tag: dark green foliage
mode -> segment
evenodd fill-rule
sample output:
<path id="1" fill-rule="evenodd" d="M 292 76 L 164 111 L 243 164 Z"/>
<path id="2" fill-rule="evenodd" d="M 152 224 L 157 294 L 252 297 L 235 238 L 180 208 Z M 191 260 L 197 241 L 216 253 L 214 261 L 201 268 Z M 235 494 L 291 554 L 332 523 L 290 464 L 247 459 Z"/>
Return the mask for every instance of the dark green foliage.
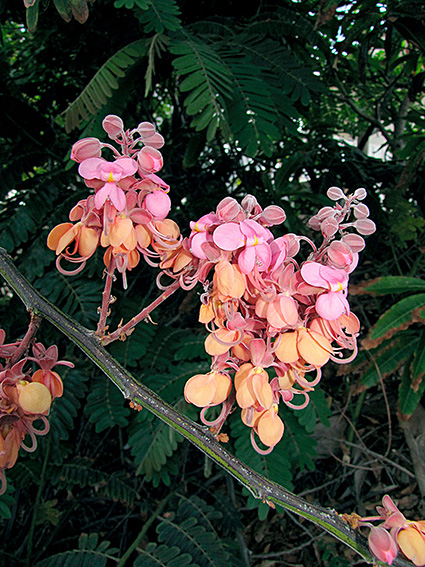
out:
<path id="1" fill-rule="evenodd" d="M 169 545 L 175 545 L 184 552 L 191 555 L 195 564 L 201 567 L 231 567 L 229 555 L 209 518 L 217 518 L 216 512 L 200 499 L 192 497 L 191 499 L 184 498 L 180 500 L 176 514 L 170 512 L 167 517 L 163 517 L 157 528 L 158 540 Z"/>
<path id="2" fill-rule="evenodd" d="M 128 424 L 128 416 L 130 412 L 127 406 L 125 408 L 125 402 L 121 393 L 111 381 L 106 380 L 102 374 L 94 378 L 90 384 L 90 390 L 85 407 L 85 412 L 89 417 L 89 421 L 95 424 L 95 428 L 97 433 L 114 426 L 126 427 Z"/>
<path id="3" fill-rule="evenodd" d="M 116 556 L 117 550 L 109 547 L 109 542 L 105 541 L 99 542 L 99 536 L 95 533 L 90 534 L 81 534 L 78 543 L 78 549 L 71 551 L 60 553 L 51 557 L 36 563 L 34 567 L 105 567 L 109 558 Z"/>
<path id="4" fill-rule="evenodd" d="M 191 567 L 193 566 L 191 554 L 187 553 L 181 553 L 180 549 L 176 546 L 160 545 L 159 546 L 155 543 L 149 543 L 145 550 L 139 550 L 140 555 L 134 563 L 134 567 Z"/>

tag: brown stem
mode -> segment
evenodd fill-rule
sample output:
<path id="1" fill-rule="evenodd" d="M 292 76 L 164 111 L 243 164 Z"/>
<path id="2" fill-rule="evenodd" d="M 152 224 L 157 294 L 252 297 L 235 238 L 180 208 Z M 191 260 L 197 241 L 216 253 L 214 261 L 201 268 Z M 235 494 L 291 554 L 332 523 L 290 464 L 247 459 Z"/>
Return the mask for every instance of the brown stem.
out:
<path id="1" fill-rule="evenodd" d="M 150 313 L 177 290 L 180 286 L 180 281 L 177 280 L 164 290 L 164 291 L 160 296 L 127 323 L 125 325 L 118 328 L 112 333 L 107 335 L 102 338 L 102 345 L 106 345 L 118 339 L 125 338 L 129 331 L 142 321 L 148 317 Z"/>
<path id="2" fill-rule="evenodd" d="M 109 307 L 111 300 L 111 294 L 112 284 L 115 279 L 114 273 L 116 264 L 115 258 L 111 254 L 109 265 L 106 271 L 106 278 L 104 290 L 102 294 L 102 304 L 99 321 L 97 327 L 96 335 L 101 337 L 104 335 L 106 328 L 106 321 L 108 314 Z"/>

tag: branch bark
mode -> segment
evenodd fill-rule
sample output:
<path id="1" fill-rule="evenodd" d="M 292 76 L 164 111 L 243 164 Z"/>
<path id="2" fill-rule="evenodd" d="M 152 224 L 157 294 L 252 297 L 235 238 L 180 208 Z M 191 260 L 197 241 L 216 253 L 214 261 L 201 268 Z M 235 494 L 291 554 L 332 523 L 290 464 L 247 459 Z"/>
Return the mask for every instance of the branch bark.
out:
<path id="1" fill-rule="evenodd" d="M 175 408 L 165 402 L 155 393 L 139 382 L 105 350 L 95 332 L 87 329 L 63 313 L 38 293 L 16 268 L 5 250 L 0 248 L 0 272 L 10 288 L 18 295 L 32 315 L 46 319 L 81 349 L 91 361 L 95 363 L 119 389 L 125 398 L 147 409 L 183 436 L 248 489 L 256 498 L 260 498 L 273 507 L 278 505 L 314 523 L 354 550 L 369 564 L 379 563 L 370 553 L 366 539 L 362 534 L 355 530 L 334 511 L 311 504 L 257 473 L 234 456 L 218 442 L 208 428 L 201 426 L 175 410 Z M 397 557 L 392 564 L 397 567 L 412 567 L 411 563 Z"/>

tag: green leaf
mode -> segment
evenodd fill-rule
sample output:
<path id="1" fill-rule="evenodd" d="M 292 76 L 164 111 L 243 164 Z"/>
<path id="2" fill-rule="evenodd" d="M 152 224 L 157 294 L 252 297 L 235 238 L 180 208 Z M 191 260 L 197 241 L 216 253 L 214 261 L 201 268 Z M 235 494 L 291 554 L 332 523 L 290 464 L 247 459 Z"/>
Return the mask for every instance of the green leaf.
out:
<path id="1" fill-rule="evenodd" d="M 90 422 L 95 424 L 96 433 L 103 431 L 116 425 L 125 428 L 128 424 L 128 418 L 130 411 L 121 393 L 112 382 L 104 377 L 103 375 L 99 375 L 90 382 L 90 390 L 84 410 Z"/>
<path id="2" fill-rule="evenodd" d="M 350 293 L 356 295 L 365 293 L 373 295 L 406 293 L 409 292 L 411 293 L 416 292 L 425 291 L 425 280 L 418 278 L 402 276 L 386 276 L 364 282 L 356 286 L 350 286 Z"/>
<path id="3" fill-rule="evenodd" d="M 389 338 L 394 335 L 397 331 L 403 330 L 415 322 L 425 323 L 425 294 L 419 294 L 407 297 L 398 302 L 394 305 L 380 317 L 378 321 L 371 329 L 366 340 L 362 344 L 367 348 L 373 348 L 379 344 L 384 340 Z"/>
<path id="4" fill-rule="evenodd" d="M 399 404 L 400 412 L 406 416 L 411 416 L 420 402 L 425 390 L 425 382 L 424 378 L 425 372 L 425 331 L 422 331 L 418 346 L 413 352 L 411 356 L 410 363 L 405 365 L 405 367 L 399 391 Z"/>
<path id="5" fill-rule="evenodd" d="M 105 84 L 112 89 L 116 89 L 120 86 L 118 78 L 124 77 L 127 69 L 135 63 L 139 59 L 145 56 L 147 52 L 148 46 L 146 40 L 137 40 L 118 51 L 100 68 L 82 92 L 68 107 L 65 112 L 66 131 L 69 132 L 73 129 L 80 126 L 81 122 L 87 120 L 103 107 L 107 98 L 111 98 L 112 92 L 105 88 Z"/>
<path id="6" fill-rule="evenodd" d="M 375 386 L 380 380 L 393 373 L 403 364 L 406 362 L 418 346 L 418 336 L 414 336 L 410 333 L 401 333 L 392 340 L 383 342 L 377 349 L 365 352 L 364 356 L 369 359 L 368 368 L 362 373 L 361 383 L 367 387 Z"/>
<path id="7" fill-rule="evenodd" d="M 143 549 L 138 548 L 139 556 L 134 563 L 134 567 L 196 567 L 192 562 L 192 556 L 188 553 L 183 553 L 176 545 L 170 546 L 163 544 L 158 546 L 157 544 L 151 542 Z"/>
<path id="8" fill-rule="evenodd" d="M 139 20 L 144 26 L 144 33 L 149 34 L 153 32 L 161 34 L 167 31 L 177 31 L 182 27 L 180 15 L 181 13 L 178 5 L 175 0 L 149 0 L 142 12 L 138 12 L 137 16 Z"/>

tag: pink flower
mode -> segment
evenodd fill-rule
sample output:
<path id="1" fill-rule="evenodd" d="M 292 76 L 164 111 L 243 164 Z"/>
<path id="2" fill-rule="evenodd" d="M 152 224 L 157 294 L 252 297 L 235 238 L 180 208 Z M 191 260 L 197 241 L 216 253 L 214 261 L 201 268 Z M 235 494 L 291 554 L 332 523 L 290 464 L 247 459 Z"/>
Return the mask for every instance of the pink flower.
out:
<path id="1" fill-rule="evenodd" d="M 345 292 L 348 282 L 348 276 L 345 271 L 340 270 L 314 262 L 306 262 L 301 269 L 301 274 L 305 282 L 313 286 L 328 289 L 329 293 L 323 293 L 318 296 L 315 307 L 319 316 L 327 320 L 334 320 L 344 313 L 350 314 L 350 308 L 347 300 L 345 296 Z"/>
<path id="2" fill-rule="evenodd" d="M 191 233 L 189 243 L 191 253 L 198 258 L 203 259 L 208 259 L 203 249 L 203 244 L 207 242 L 212 243 L 213 239 L 211 232 L 208 229 L 218 221 L 217 217 L 214 213 L 210 213 L 203 216 L 196 222 L 191 221 L 190 223 Z"/>
<path id="3" fill-rule="evenodd" d="M 139 170 L 142 175 L 146 175 L 153 174 L 162 169 L 163 163 L 163 159 L 161 153 L 156 149 L 150 146 L 145 146 L 139 151 L 137 159 L 138 160 Z"/>
<path id="4" fill-rule="evenodd" d="M 84 178 L 88 180 L 99 180 L 103 183 L 96 193 L 95 198 L 95 205 L 97 209 L 101 209 L 108 197 L 118 211 L 122 211 L 125 206 L 125 193 L 119 185 L 120 181 L 134 174 L 137 170 L 137 163 L 132 158 L 126 157 L 122 157 L 113 162 L 109 162 L 101 158 L 90 158 L 83 161 L 79 167 L 79 174 Z"/>
<path id="5" fill-rule="evenodd" d="M 265 228 L 255 221 L 251 219 L 246 219 L 240 223 L 230 222 L 218 226 L 214 232 L 213 237 L 214 243 L 223 250 L 228 251 L 235 251 L 240 248 L 243 248 L 238 257 L 238 263 L 240 268 L 243 273 L 248 274 L 257 266 L 260 272 L 267 270 L 271 262 L 272 255 L 269 243 L 273 238 L 269 230 Z"/>

